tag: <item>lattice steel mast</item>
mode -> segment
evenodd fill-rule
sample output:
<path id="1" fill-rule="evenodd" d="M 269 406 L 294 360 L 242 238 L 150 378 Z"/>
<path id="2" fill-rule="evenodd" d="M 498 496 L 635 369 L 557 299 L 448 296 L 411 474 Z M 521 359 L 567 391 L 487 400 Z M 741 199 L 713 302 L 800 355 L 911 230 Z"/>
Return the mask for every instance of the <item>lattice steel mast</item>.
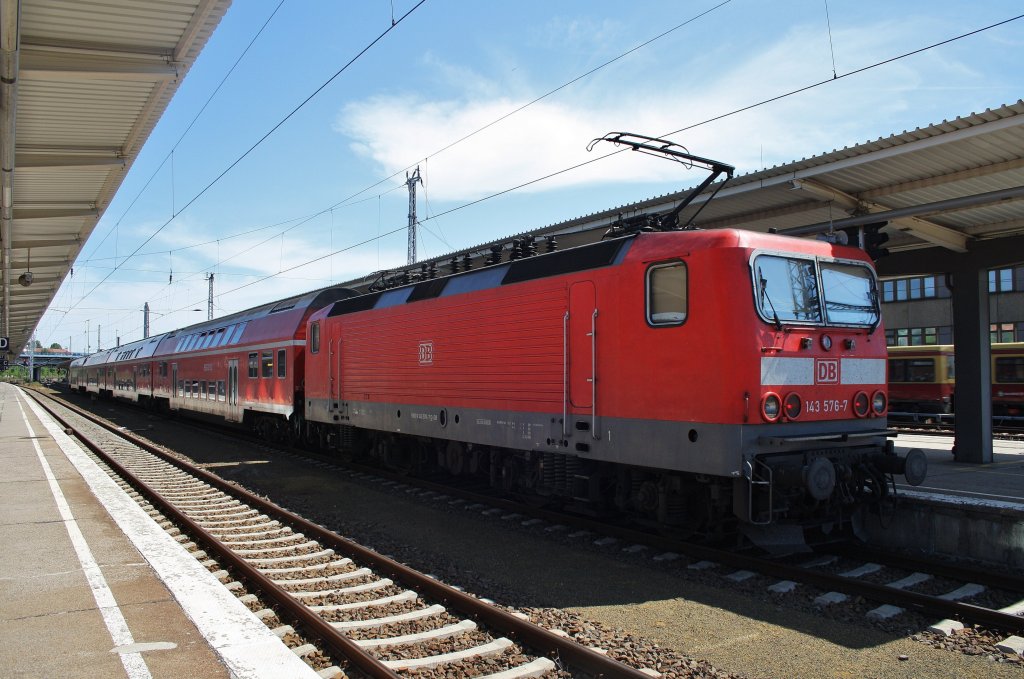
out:
<path id="1" fill-rule="evenodd" d="M 406 185 L 409 191 L 408 235 L 408 254 L 407 263 L 412 264 L 416 262 L 417 258 L 416 231 L 417 218 L 416 215 L 416 183 L 423 184 L 420 174 L 420 169 L 419 165 L 411 175 L 407 172 L 407 176 Z"/>

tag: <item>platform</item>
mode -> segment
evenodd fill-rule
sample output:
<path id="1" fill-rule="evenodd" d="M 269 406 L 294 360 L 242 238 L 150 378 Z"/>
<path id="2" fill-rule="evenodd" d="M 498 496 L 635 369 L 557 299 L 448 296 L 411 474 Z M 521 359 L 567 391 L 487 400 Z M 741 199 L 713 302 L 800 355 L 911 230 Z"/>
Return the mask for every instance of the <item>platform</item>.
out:
<path id="1" fill-rule="evenodd" d="M 11 384 L 0 383 L 0 604 L 0 666 L 4 677 L 175 677 L 218 678 L 318 677 L 293 653 L 236 598 L 132 501 L 41 408 Z"/>
<path id="2" fill-rule="evenodd" d="M 984 507 L 1024 511 L 1024 441 L 1012 441 L 994 440 L 993 445 L 993 462 L 988 464 L 963 463 L 955 461 L 952 453 L 953 437 L 910 434 L 900 434 L 895 440 L 897 452 L 904 455 L 908 449 L 917 448 L 923 450 L 928 458 L 929 466 L 927 476 L 923 484 L 917 487 L 897 483 L 897 487 L 901 493 L 912 497 L 924 497 L 956 504 L 967 503 Z"/>

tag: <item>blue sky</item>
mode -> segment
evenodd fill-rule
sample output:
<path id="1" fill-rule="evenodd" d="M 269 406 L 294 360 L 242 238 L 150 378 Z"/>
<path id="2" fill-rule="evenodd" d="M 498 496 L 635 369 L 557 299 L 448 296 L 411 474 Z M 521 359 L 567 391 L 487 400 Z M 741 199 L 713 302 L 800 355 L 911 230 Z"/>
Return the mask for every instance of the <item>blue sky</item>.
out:
<path id="1" fill-rule="evenodd" d="M 699 2 L 538 1 L 496 2 L 389 0 L 356 3 L 314 0 L 248 0 L 234 3 L 176 94 L 37 329 L 38 340 L 84 350 L 88 325 L 92 350 L 101 324 L 104 347 L 142 338 L 142 305 L 151 303 L 153 334 L 205 319 L 208 271 L 215 274 L 215 316 L 406 263 L 407 197 L 404 172 L 419 165 L 425 184 L 418 190 L 421 259 L 690 186 L 701 177 L 642 154 L 621 154 L 510 192 L 515 187 L 597 157 L 585 149 L 590 140 L 615 129 L 657 136 L 690 127 L 671 138 L 698 155 L 719 159 L 748 172 L 1017 101 L 1023 93 L 1024 19 L 707 124 L 703 121 L 982 27 L 1021 14 L 1020 2 L 898 2 L 835 0 L 822 0 Z M 212 185 L 214 180 L 392 24 L 417 8 Z"/>

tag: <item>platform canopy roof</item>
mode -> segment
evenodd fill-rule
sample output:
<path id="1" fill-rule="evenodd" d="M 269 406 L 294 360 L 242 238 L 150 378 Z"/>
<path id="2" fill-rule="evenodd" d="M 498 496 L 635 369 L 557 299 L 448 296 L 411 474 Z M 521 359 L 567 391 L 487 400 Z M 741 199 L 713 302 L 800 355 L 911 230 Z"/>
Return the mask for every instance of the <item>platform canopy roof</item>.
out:
<path id="1" fill-rule="evenodd" d="M 13 354 L 22 350 L 72 265 L 181 82 L 230 5 L 229 0 L 0 0 L 0 157 L 2 161 L 2 212 L 0 218 L 2 249 L 2 300 L 0 326 Z"/>
<path id="2" fill-rule="evenodd" d="M 896 255 L 879 260 L 879 270 L 884 274 L 919 273 L 953 265 L 958 257 L 972 256 L 974 262 L 993 266 L 1024 261 L 1024 101 L 964 116 L 731 178 L 699 214 L 695 224 L 702 228 L 736 228 L 804 235 L 870 223 L 887 222 L 882 231 L 891 237 L 885 246 Z M 556 234 L 562 246 L 595 241 L 620 217 L 664 212 L 676 207 L 686 190 L 616 207 L 528 232 L 538 236 Z M 500 240 L 434 259 L 440 267 L 453 255 L 485 253 Z M 683 221 L 706 201 L 718 184 L 713 184 L 680 214 Z M 914 261 L 904 255 L 920 254 L 911 272 L 899 270 Z M 356 288 L 370 281 L 369 277 L 349 284 Z"/>

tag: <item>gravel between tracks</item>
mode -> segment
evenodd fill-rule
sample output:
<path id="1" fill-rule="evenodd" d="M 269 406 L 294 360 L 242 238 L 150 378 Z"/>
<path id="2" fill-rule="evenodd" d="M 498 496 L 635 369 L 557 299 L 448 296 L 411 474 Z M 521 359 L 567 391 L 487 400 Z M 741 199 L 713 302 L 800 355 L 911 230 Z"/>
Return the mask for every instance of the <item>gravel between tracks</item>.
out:
<path id="1" fill-rule="evenodd" d="M 481 596 L 512 605 L 585 643 L 606 649 L 615 657 L 638 658 L 637 666 L 657 667 L 668 677 L 973 677 L 1024 677 L 1020 663 L 996 662 L 994 652 L 974 656 L 948 650 L 962 641 L 958 638 L 940 639 L 911 628 L 892 634 L 868 625 L 833 619 L 732 589 L 724 583 L 713 584 L 707 575 L 696 577 L 678 565 L 622 554 L 620 545 L 602 550 L 591 545 L 594 536 L 573 541 L 563 534 L 553 534 L 451 506 L 414 497 L 401 491 L 350 481 L 331 472 L 224 437 L 204 435 L 151 416 L 99 404 L 98 413 L 136 429 L 140 420 L 153 427 L 146 434 L 157 442 L 188 453 L 190 458 L 314 521 Z"/>

